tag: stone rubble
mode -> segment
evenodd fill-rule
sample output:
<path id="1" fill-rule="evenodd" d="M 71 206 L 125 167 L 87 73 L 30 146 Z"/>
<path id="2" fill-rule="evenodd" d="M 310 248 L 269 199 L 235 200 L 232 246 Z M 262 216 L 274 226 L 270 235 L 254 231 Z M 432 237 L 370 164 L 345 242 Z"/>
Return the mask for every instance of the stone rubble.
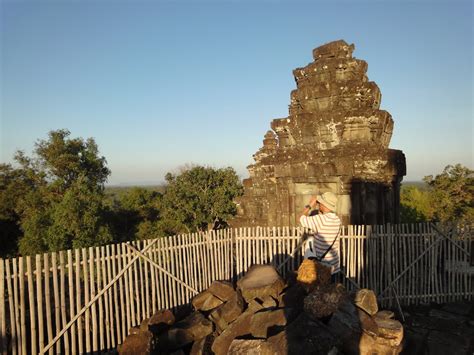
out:
<path id="1" fill-rule="evenodd" d="M 119 354 L 214 354 L 218 355 L 231 354 L 348 354 L 399 354 L 402 348 L 404 332 L 401 323 L 394 319 L 391 311 L 378 311 L 377 300 L 371 291 L 365 289 L 350 293 L 340 284 L 323 283 L 309 289 L 295 279 L 284 280 L 271 265 L 254 265 L 248 270 L 247 274 L 238 281 L 236 289 L 228 282 L 216 281 L 206 290 L 195 296 L 192 301 L 193 309 L 190 314 L 177 321 L 169 310 L 161 310 L 137 327 L 133 328 L 130 334 L 119 349 Z M 214 299 L 218 299 L 221 303 L 215 303 L 213 308 L 209 308 Z M 365 311 L 377 311 L 372 315 Z"/>

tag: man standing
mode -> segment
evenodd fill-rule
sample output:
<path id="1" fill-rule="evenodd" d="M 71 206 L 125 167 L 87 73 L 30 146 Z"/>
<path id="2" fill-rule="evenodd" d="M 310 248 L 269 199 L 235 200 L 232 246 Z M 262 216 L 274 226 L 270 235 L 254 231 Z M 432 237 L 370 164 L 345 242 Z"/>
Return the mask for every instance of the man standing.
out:
<path id="1" fill-rule="evenodd" d="M 300 220 L 302 226 L 310 229 L 315 235 L 310 237 L 305 241 L 304 249 L 305 251 L 304 258 L 314 258 L 324 264 L 331 268 L 331 275 L 340 271 L 339 252 L 339 242 L 338 238 L 341 226 L 341 222 L 339 218 L 336 214 L 337 196 L 331 192 L 326 192 L 321 195 L 311 198 L 310 203 L 306 205 Z M 319 213 L 315 215 L 310 215 L 312 210 L 317 208 L 319 204 Z"/>

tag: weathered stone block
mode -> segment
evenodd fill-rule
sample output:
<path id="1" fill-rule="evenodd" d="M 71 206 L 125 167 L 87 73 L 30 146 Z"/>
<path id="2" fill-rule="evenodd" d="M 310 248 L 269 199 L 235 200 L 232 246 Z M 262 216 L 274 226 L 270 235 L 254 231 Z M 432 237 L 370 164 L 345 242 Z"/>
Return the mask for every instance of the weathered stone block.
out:
<path id="1" fill-rule="evenodd" d="M 284 326 L 291 322 L 298 314 L 296 310 L 289 308 L 284 309 L 270 310 L 265 310 L 255 313 L 251 318 L 250 323 L 250 327 L 249 331 L 254 337 L 259 338 L 268 338 L 268 330 L 276 326 Z"/>
<path id="2" fill-rule="evenodd" d="M 307 294 L 305 289 L 300 284 L 296 284 L 286 289 L 278 298 L 278 303 L 280 307 L 290 307 L 296 309 L 302 310 L 304 306 L 304 299 Z"/>
<path id="3" fill-rule="evenodd" d="M 239 292 L 234 292 L 234 296 L 225 303 L 217 308 L 211 312 L 209 316 L 212 321 L 216 324 L 217 329 L 219 333 L 226 329 L 229 323 L 233 322 L 243 311 L 244 307 L 244 302 L 242 297 Z"/>
<path id="4" fill-rule="evenodd" d="M 275 350 L 272 344 L 266 341 L 262 340 L 248 340 L 240 339 L 238 340 L 233 340 L 228 350 L 228 355 L 275 355 Z"/>
<path id="5" fill-rule="evenodd" d="M 227 301 L 232 298 L 233 298 L 235 294 L 235 290 L 230 282 L 222 281 L 214 281 L 207 290 L 209 292 L 215 296 L 216 297 L 223 301 Z"/>
<path id="6" fill-rule="evenodd" d="M 273 297 L 269 296 L 267 297 L 266 297 L 262 300 L 261 301 L 262 306 L 265 308 L 272 308 L 277 307 L 277 302 Z"/>
<path id="7" fill-rule="evenodd" d="M 374 315 L 375 318 L 384 319 L 390 319 L 394 317 L 394 312 L 387 310 L 383 310 L 378 312 Z"/>
<path id="8" fill-rule="evenodd" d="M 251 319 L 253 314 L 263 308 L 256 300 L 252 300 L 249 304 L 247 309 L 218 336 L 217 336 L 212 345 L 212 351 L 217 355 L 222 355 L 227 354 L 229 347 L 232 342 L 236 337 L 250 333 L 250 325 Z"/>
<path id="9" fill-rule="evenodd" d="M 128 355 L 144 354 L 145 355 L 150 354 L 151 352 L 153 334 L 148 331 L 142 331 L 137 328 L 135 332 L 126 337 L 125 341 L 124 341 L 119 350 L 119 354 Z"/>
<path id="10" fill-rule="evenodd" d="M 355 292 L 354 299 L 354 304 L 359 308 L 371 315 L 375 315 L 378 311 L 378 307 L 377 300 L 375 293 L 371 290 L 367 289 L 361 289 Z"/>
<path id="11" fill-rule="evenodd" d="M 358 314 L 361 327 L 363 331 L 371 336 L 378 336 L 379 334 L 379 328 L 374 318 L 364 311 L 360 309 L 358 309 Z"/>
<path id="12" fill-rule="evenodd" d="M 157 346 L 159 351 L 171 350 L 180 348 L 192 342 L 200 339 L 212 333 L 213 329 L 212 322 L 207 319 L 199 312 L 194 312 L 183 320 L 178 322 L 170 329 L 166 332 L 160 335 L 157 342 Z"/>
<path id="13" fill-rule="evenodd" d="M 237 286 L 246 302 L 249 302 L 255 298 L 264 299 L 269 296 L 270 296 L 276 299 L 285 287 L 285 283 L 272 265 L 254 265 L 247 270 L 247 274 L 237 282 Z"/>
<path id="14" fill-rule="evenodd" d="M 223 304 L 223 301 L 215 296 L 208 290 L 206 290 L 195 296 L 192 300 L 192 304 L 195 310 L 206 311 L 212 310 L 213 309 Z"/>
<path id="15" fill-rule="evenodd" d="M 214 336 L 211 334 L 203 338 L 194 342 L 190 352 L 189 355 L 207 355 L 212 354 L 211 350 L 211 346 L 214 339 Z"/>
<path id="16" fill-rule="evenodd" d="M 378 336 L 384 339 L 386 344 L 393 347 L 398 347 L 401 343 L 403 339 L 404 334 L 404 330 L 402 325 L 399 321 L 392 319 L 387 318 L 383 318 L 373 317 L 378 327 Z"/>
<path id="17" fill-rule="evenodd" d="M 171 311 L 167 309 L 161 310 L 152 315 L 147 323 L 148 328 L 152 333 L 156 335 L 169 328 L 175 321 L 175 317 Z"/>

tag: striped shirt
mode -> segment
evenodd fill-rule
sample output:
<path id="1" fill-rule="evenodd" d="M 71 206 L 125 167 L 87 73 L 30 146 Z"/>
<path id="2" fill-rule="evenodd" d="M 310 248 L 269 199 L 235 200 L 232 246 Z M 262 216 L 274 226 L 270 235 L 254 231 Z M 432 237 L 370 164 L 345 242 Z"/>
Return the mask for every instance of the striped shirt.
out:
<path id="1" fill-rule="evenodd" d="M 302 226 L 311 229 L 315 234 L 314 241 L 316 256 L 320 258 L 332 244 L 338 236 L 341 225 L 341 222 L 338 216 L 332 212 L 311 216 L 301 215 L 300 222 Z M 340 270 L 339 251 L 339 238 L 338 238 L 328 253 L 327 253 L 322 261 L 332 266 L 332 273 L 338 272 Z"/>

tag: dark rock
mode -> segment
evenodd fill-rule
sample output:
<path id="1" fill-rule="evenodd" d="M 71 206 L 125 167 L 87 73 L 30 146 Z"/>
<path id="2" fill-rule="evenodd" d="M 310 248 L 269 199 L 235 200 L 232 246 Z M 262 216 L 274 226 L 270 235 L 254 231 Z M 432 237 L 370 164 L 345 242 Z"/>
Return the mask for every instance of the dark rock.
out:
<path id="1" fill-rule="evenodd" d="M 190 355 L 202 355 L 206 354 L 204 352 L 206 340 L 206 336 L 205 338 L 203 338 L 194 342 L 190 352 Z"/>
<path id="2" fill-rule="evenodd" d="M 328 284 L 317 288 L 308 295 L 304 300 L 304 310 L 312 319 L 318 319 L 326 317 L 334 313 L 339 307 L 348 297 L 346 290 L 342 284 Z"/>
<path id="3" fill-rule="evenodd" d="M 227 328 L 228 324 L 234 321 L 243 311 L 244 306 L 244 302 L 240 292 L 234 292 L 233 297 L 223 304 L 215 309 L 210 313 L 209 318 L 216 324 L 217 330 L 220 333 Z"/>
<path id="4" fill-rule="evenodd" d="M 322 322 L 316 321 L 313 320 L 303 313 L 302 313 L 282 331 L 274 336 L 268 338 L 268 342 L 271 343 L 276 350 L 276 354 L 327 354 L 333 351 L 333 353 L 337 353 L 335 349 L 340 343 Z"/>
<path id="5" fill-rule="evenodd" d="M 366 289 L 361 289 L 356 291 L 354 298 L 354 304 L 358 307 L 366 312 L 372 316 L 376 314 L 378 311 L 377 299 L 375 294 L 372 290 Z"/>
<path id="6" fill-rule="evenodd" d="M 223 301 L 215 296 L 210 292 L 206 290 L 195 296 L 192 300 L 192 304 L 195 310 L 206 311 L 212 310 L 222 304 L 223 304 Z"/>
<path id="7" fill-rule="evenodd" d="M 351 301 L 347 300 L 342 303 L 337 311 L 331 317 L 327 325 L 332 334 L 342 343 L 342 349 L 345 354 L 358 354 L 358 346 L 360 337 L 362 333 L 362 330 L 359 318 L 359 310 L 355 307 Z M 355 348 L 357 351 L 353 352 Z"/>
<path id="8" fill-rule="evenodd" d="M 382 319 L 390 319 L 394 317 L 394 312 L 387 310 L 383 310 L 378 312 L 374 315 L 374 317 Z"/>
<path id="9" fill-rule="evenodd" d="M 447 312 L 457 314 L 459 315 L 468 317 L 470 315 L 474 316 L 474 302 L 458 302 L 454 303 L 449 303 L 445 304 L 442 308 L 442 310 Z"/>
<path id="10" fill-rule="evenodd" d="M 440 355 L 443 354 L 471 354 L 467 351 L 469 350 L 470 341 L 472 341 L 473 335 L 472 333 L 470 337 L 456 335 L 445 332 L 435 331 L 437 330 L 433 330 L 428 333 L 426 340 L 426 349 L 428 354 Z"/>
<path id="11" fill-rule="evenodd" d="M 240 339 L 238 340 L 233 340 L 228 350 L 228 355 L 275 355 L 275 350 L 272 344 L 266 341 L 262 340 L 251 340 Z"/>
<path id="12" fill-rule="evenodd" d="M 133 333 L 126 337 L 124 341 L 119 350 L 119 354 L 128 355 L 145 354 L 150 354 L 152 349 L 152 342 L 153 334 L 148 331 L 144 331 L 138 329 Z"/>
<path id="13" fill-rule="evenodd" d="M 407 329 L 404 335 L 403 346 L 402 354 L 407 355 L 414 355 L 423 354 L 426 344 L 425 345 L 427 335 L 429 331 L 424 329 Z"/>
<path id="14" fill-rule="evenodd" d="M 164 309 L 166 310 L 161 310 L 152 315 L 148 321 L 148 328 L 152 333 L 156 335 L 162 332 L 170 327 L 175 322 L 175 318 L 173 314 L 170 310 Z"/>
<path id="15" fill-rule="evenodd" d="M 407 320 L 407 325 L 413 328 L 419 328 L 429 330 L 436 330 L 445 331 L 454 334 L 462 334 L 463 330 L 465 326 L 463 322 L 459 322 L 458 320 L 437 318 L 428 316 L 418 315 L 414 315 Z"/>
<path id="16" fill-rule="evenodd" d="M 180 349 L 177 350 L 169 353 L 169 355 L 184 355 L 187 353 L 184 350 Z"/>
<path id="17" fill-rule="evenodd" d="M 190 315 L 176 324 L 166 332 L 160 335 L 158 339 L 157 346 L 160 351 L 171 350 L 180 348 L 192 342 L 203 338 L 212 333 L 213 329 L 212 322 L 207 319 L 199 312 L 195 312 Z"/>
<path id="18" fill-rule="evenodd" d="M 468 316 L 461 315 L 458 313 L 454 313 L 448 312 L 444 310 L 435 309 L 431 309 L 428 314 L 431 317 L 446 320 L 456 321 L 461 323 L 469 320 Z"/>
<path id="19" fill-rule="evenodd" d="M 201 339 L 194 342 L 189 355 L 208 355 L 212 354 L 211 347 L 214 337 L 212 334 L 209 335 Z"/>
<path id="20" fill-rule="evenodd" d="M 252 315 L 263 308 L 256 300 L 252 300 L 249 304 L 247 309 L 218 336 L 217 336 L 212 345 L 212 351 L 217 355 L 222 355 L 227 354 L 228 349 L 233 340 L 237 337 L 250 333 L 250 327 Z"/>
<path id="21" fill-rule="evenodd" d="M 237 286 L 246 302 L 249 302 L 254 299 L 257 298 L 262 300 L 269 296 L 270 296 L 276 299 L 280 294 L 285 286 L 284 280 L 280 276 L 274 267 L 270 265 L 252 265 L 249 269 L 244 277 L 237 282 Z"/>
<path id="22" fill-rule="evenodd" d="M 363 333 L 364 332 L 371 336 L 378 336 L 379 334 L 379 328 L 374 318 L 364 311 L 360 309 L 358 309 L 358 313 L 361 329 L 362 327 Z"/>
<path id="23" fill-rule="evenodd" d="M 296 284 L 286 289 L 278 298 L 278 303 L 280 307 L 290 307 L 296 309 L 302 310 L 304 305 L 304 299 L 307 294 L 304 288 L 300 284 Z"/>
<path id="24" fill-rule="evenodd" d="M 207 291 L 211 293 L 216 297 L 225 302 L 229 300 L 234 297 L 236 291 L 234 289 L 231 283 L 226 281 L 214 281 L 207 290 Z"/>
<path id="25" fill-rule="evenodd" d="M 268 334 L 268 330 L 276 326 L 284 326 L 291 322 L 295 318 L 299 312 L 290 308 L 284 308 L 286 309 L 269 310 L 265 310 L 255 313 L 252 317 L 250 321 L 250 327 L 249 332 L 256 338 L 265 338 L 273 334 Z"/>

